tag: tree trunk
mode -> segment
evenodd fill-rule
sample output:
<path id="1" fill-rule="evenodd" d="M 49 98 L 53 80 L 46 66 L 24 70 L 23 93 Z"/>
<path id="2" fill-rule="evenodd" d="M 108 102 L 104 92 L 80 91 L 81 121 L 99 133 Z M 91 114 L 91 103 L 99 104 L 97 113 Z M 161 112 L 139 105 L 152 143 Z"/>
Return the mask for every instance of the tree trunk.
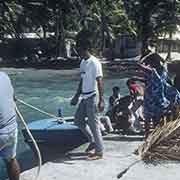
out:
<path id="1" fill-rule="evenodd" d="M 46 26 L 44 25 L 42 26 L 43 32 L 43 38 L 46 39 L 47 38 L 46 31 Z"/>
<path id="2" fill-rule="evenodd" d="M 60 32 L 59 34 L 60 30 L 59 32 L 60 27 L 59 16 L 59 9 L 58 6 L 55 10 L 56 16 L 56 27 L 55 31 L 56 45 L 56 52 L 55 56 L 58 57 L 59 53 L 59 47 L 58 49 L 59 43 L 59 38 L 60 34 L 59 36 Z"/>
<path id="3" fill-rule="evenodd" d="M 108 59 L 109 57 L 109 60 L 113 61 L 113 45 L 111 36 L 109 30 L 108 24 L 106 18 L 104 18 L 104 25 L 105 31 L 107 34 L 107 45 L 110 51 L 109 54 Z M 106 37 L 105 38 L 106 40 Z M 106 42 L 105 43 L 106 45 Z"/>
<path id="4" fill-rule="evenodd" d="M 151 37 L 152 33 L 152 28 L 150 24 L 151 10 L 153 9 L 154 5 L 151 7 L 149 7 L 146 3 L 145 5 L 145 0 L 141 0 L 141 6 L 142 16 L 141 33 L 142 47 L 141 51 L 142 57 L 148 53 L 149 52 L 148 45 L 148 39 Z"/>
<path id="5" fill-rule="evenodd" d="M 102 36 L 101 43 L 101 52 L 103 52 L 105 45 L 105 33 L 104 22 L 102 14 L 101 16 L 101 38 Z"/>
<path id="6" fill-rule="evenodd" d="M 101 52 L 103 52 L 105 45 L 105 23 L 104 10 L 103 11 L 104 8 L 103 3 L 101 0 L 99 1 L 98 2 L 100 9 L 101 23 L 101 49 L 100 47 Z"/>
<path id="7" fill-rule="evenodd" d="M 65 55 L 65 37 L 64 22 L 64 17 L 65 19 L 64 14 L 61 9 L 60 11 L 60 35 L 59 42 L 60 40 L 59 45 L 59 56 L 60 56 L 64 57 Z"/>
<path id="8" fill-rule="evenodd" d="M 146 55 L 146 54 L 148 50 L 148 37 L 146 33 L 147 32 L 143 32 L 142 35 L 142 47 L 141 52 L 142 56 Z"/>
<path id="9" fill-rule="evenodd" d="M 166 59 L 167 61 L 173 59 L 171 57 L 172 43 L 172 32 L 173 31 L 169 32 L 169 36 L 168 47 L 168 51 Z"/>

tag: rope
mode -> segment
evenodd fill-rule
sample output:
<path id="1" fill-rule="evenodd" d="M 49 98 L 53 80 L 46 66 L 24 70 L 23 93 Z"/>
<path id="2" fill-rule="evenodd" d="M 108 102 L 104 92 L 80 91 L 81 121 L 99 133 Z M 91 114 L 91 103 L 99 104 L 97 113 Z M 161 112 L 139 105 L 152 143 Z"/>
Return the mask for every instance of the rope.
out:
<path id="1" fill-rule="evenodd" d="M 39 161 L 38 164 L 38 168 L 37 173 L 34 180 L 38 180 L 39 177 L 42 164 L 42 159 L 40 151 L 36 142 L 29 129 L 28 128 L 28 127 L 23 117 L 16 104 L 15 105 L 15 109 L 17 113 L 17 114 L 22 122 L 27 132 L 30 137 L 31 138 L 36 150 Z"/>
<path id="2" fill-rule="evenodd" d="M 9 143 L 10 142 L 6 143 L 2 146 L 0 147 L 0 151 L 4 149 Z"/>
<path id="3" fill-rule="evenodd" d="M 32 109 L 37 111 L 48 116 L 52 118 L 57 119 L 58 122 L 64 122 L 65 120 L 65 118 L 58 117 L 54 115 L 44 111 L 32 105 L 25 102 L 24 101 L 17 98 L 16 99 L 17 101 Z"/>

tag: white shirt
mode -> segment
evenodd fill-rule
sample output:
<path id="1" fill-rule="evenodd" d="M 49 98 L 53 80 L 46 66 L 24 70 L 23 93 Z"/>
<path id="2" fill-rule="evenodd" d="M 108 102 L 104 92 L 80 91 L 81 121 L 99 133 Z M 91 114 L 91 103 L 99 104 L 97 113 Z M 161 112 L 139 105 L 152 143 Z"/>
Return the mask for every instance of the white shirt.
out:
<path id="1" fill-rule="evenodd" d="M 82 80 L 82 98 L 86 99 L 87 98 L 92 96 L 92 95 L 96 94 L 97 90 L 97 83 L 96 78 L 99 77 L 103 77 L 102 66 L 99 60 L 95 57 L 91 55 L 89 59 L 85 60 L 82 60 L 80 66 L 80 72 Z"/>
<path id="2" fill-rule="evenodd" d="M 14 91 L 10 80 L 8 76 L 8 75 L 3 72 L 0 72 L 0 108 L 0 134 L 9 133 L 15 130 L 17 126 L 16 123 L 16 114 L 14 106 L 14 100 L 13 95 L 14 97 Z"/>

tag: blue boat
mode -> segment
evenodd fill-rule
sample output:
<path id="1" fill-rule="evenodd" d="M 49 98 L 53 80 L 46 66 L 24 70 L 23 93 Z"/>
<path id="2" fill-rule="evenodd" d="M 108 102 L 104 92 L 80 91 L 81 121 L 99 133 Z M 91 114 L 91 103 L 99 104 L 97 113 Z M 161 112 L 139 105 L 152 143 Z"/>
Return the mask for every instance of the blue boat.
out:
<path id="1" fill-rule="evenodd" d="M 46 148 L 47 149 L 55 149 L 62 153 L 72 150 L 85 143 L 88 141 L 84 134 L 81 131 L 74 123 L 75 122 L 71 121 L 60 122 L 55 119 L 43 119 L 41 120 L 32 121 L 32 122 L 28 124 L 28 128 L 29 128 L 32 134 L 35 139 L 41 150 Z M 28 143 L 33 150 L 33 146 L 34 147 L 30 138 L 25 129 L 23 129 L 22 131 L 26 143 Z"/>

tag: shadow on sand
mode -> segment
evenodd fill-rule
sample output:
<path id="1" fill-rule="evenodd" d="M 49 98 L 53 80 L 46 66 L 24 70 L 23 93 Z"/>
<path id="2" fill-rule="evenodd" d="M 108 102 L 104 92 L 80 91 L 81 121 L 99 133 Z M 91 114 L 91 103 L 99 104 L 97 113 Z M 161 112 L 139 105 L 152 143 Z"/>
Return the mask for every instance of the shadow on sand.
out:
<path id="1" fill-rule="evenodd" d="M 61 152 L 60 150 L 51 148 L 49 147 L 40 147 L 43 160 L 43 164 L 47 162 L 60 163 L 68 164 L 69 165 L 73 165 L 75 162 L 72 161 L 87 160 L 87 153 L 81 152 L 81 148 L 76 149 L 75 151 L 71 151 Z M 20 155 L 18 159 L 20 163 L 22 172 L 33 168 L 37 166 L 38 164 L 38 159 L 34 150 L 30 150 L 26 151 L 21 154 Z M 110 134 L 108 135 L 103 137 L 104 141 L 122 141 L 126 142 L 137 141 L 141 141 L 143 140 L 143 136 L 134 136 L 124 135 L 114 134 Z"/>
<path id="2" fill-rule="evenodd" d="M 60 150 L 51 148 L 40 147 L 42 157 L 43 161 L 43 164 L 47 162 L 60 163 L 69 164 L 67 165 L 71 165 L 75 164 L 71 161 L 80 160 L 86 160 L 87 158 L 87 153 L 79 152 L 61 152 Z M 37 166 L 38 166 L 38 159 L 35 151 L 29 150 L 20 154 L 18 160 L 20 164 L 21 168 L 21 172 L 23 172 L 27 170 L 31 169 Z"/>

